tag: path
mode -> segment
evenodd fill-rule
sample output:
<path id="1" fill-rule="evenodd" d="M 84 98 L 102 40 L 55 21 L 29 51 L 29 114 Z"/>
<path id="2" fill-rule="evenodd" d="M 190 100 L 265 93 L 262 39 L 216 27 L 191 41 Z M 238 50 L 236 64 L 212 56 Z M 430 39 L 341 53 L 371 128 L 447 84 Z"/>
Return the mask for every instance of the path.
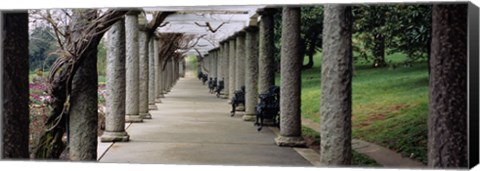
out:
<path id="1" fill-rule="evenodd" d="M 153 120 L 146 120 L 142 123 L 133 123 L 126 129 L 132 141 L 124 143 L 99 143 L 99 152 L 100 162 L 131 163 L 185 164 L 216 165 L 239 165 L 272 166 L 313 166 L 292 148 L 276 146 L 274 141 L 275 135 L 271 129 L 264 129 L 258 133 L 252 122 L 246 122 L 241 119 L 242 115 L 240 113 L 233 118 L 229 116 L 230 107 L 225 99 L 219 99 L 208 93 L 208 89 L 197 79 L 191 77 L 181 79 L 173 89 L 162 99 L 162 103 L 157 103 L 158 111 L 151 111 Z"/>
<path id="2" fill-rule="evenodd" d="M 376 162 L 384 167 L 393 168 L 413 168 L 426 167 L 422 163 L 411 159 L 402 157 L 401 154 L 396 153 L 396 152 L 381 146 L 371 143 L 358 139 L 352 139 L 352 148 L 359 153 L 363 154 L 367 156 L 376 161 Z M 310 128 L 320 133 L 320 124 L 305 118 L 302 118 L 302 125 Z"/>

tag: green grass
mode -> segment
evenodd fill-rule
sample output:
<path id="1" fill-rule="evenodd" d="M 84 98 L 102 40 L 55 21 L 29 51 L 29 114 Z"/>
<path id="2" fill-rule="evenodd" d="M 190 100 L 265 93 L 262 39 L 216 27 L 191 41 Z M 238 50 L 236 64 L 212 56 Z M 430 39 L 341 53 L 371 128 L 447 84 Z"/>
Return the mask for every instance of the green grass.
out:
<path id="1" fill-rule="evenodd" d="M 415 63 L 410 67 L 405 67 L 404 62 L 408 59 L 405 55 L 400 53 L 397 53 L 386 56 L 386 60 L 390 66 L 383 68 L 372 68 L 370 64 L 362 61 L 357 61 L 354 65 L 354 75 L 352 83 L 352 137 L 361 139 L 387 147 L 409 157 L 413 154 L 413 158 L 424 163 L 427 163 L 427 125 L 428 103 L 428 69 L 427 63 L 423 62 Z M 319 113 L 321 89 L 320 83 L 321 69 L 321 53 L 317 53 L 314 57 L 315 63 L 313 69 L 303 70 L 302 75 L 301 114 L 303 118 L 307 118 L 316 122 L 320 122 L 320 118 Z M 279 85 L 280 80 L 278 73 L 276 79 L 276 84 Z"/>
<path id="2" fill-rule="evenodd" d="M 106 76 L 102 75 L 98 75 L 98 82 L 101 83 L 105 84 L 106 80 Z"/>
<path id="3" fill-rule="evenodd" d="M 367 166 L 376 167 L 380 167 L 381 165 L 376 162 L 377 161 L 371 159 L 367 156 L 362 154 L 355 151 L 352 151 L 352 166 Z"/>
<path id="4" fill-rule="evenodd" d="M 382 166 L 375 161 L 376 160 L 371 159 L 367 156 L 362 154 L 355 151 L 352 151 L 352 165 L 355 166 L 368 166 L 377 167 Z M 303 126 L 302 127 L 302 135 L 314 138 L 315 142 L 318 143 L 319 143 L 320 139 L 320 134 L 314 130 L 310 128 Z"/>

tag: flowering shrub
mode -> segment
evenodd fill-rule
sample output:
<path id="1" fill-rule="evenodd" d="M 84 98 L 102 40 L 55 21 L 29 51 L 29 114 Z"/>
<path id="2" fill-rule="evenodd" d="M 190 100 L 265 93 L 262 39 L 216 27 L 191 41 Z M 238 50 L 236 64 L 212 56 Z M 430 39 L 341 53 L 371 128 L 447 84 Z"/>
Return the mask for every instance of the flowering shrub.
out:
<path id="1" fill-rule="evenodd" d="M 29 84 L 30 96 L 30 126 L 29 124 L 30 131 L 29 140 L 30 144 L 30 148 L 33 149 L 36 142 L 40 136 L 46 122 L 51 109 L 47 106 L 50 104 L 52 98 L 47 92 L 48 88 L 47 84 L 42 82 L 38 82 Z M 106 85 L 99 82 L 98 91 L 98 95 L 99 103 L 98 101 L 99 125 L 99 135 L 103 134 L 104 124 L 104 116 L 106 111 L 105 102 L 106 96 L 107 98 Z"/>

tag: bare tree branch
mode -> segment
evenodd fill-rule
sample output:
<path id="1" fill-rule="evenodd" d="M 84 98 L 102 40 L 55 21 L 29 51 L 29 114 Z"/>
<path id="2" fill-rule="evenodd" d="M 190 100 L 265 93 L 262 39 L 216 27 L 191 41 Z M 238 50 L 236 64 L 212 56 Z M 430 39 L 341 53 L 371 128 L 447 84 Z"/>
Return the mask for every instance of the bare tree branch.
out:
<path id="1" fill-rule="evenodd" d="M 225 23 L 226 22 L 222 22 L 217 28 L 213 29 L 209 22 L 205 22 L 205 24 L 203 25 L 196 22 L 194 22 L 197 26 L 202 27 L 207 27 L 210 32 L 214 33 L 220 29 Z"/>

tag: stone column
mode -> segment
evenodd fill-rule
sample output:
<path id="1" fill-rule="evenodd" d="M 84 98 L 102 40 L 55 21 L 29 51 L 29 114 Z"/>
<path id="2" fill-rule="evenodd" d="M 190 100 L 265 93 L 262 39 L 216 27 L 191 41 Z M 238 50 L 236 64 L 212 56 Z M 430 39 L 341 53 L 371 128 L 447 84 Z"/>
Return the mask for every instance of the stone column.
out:
<path id="1" fill-rule="evenodd" d="M 250 26 L 245 29 L 246 31 L 246 43 L 245 47 L 246 51 L 246 73 L 245 77 L 246 77 L 245 81 L 246 85 L 245 86 L 246 90 L 245 101 L 245 115 L 243 115 L 243 120 L 248 121 L 254 121 L 256 117 L 255 118 L 256 113 L 255 108 L 257 104 L 258 100 L 258 80 L 257 82 L 258 76 L 258 27 L 254 26 Z"/>
<path id="2" fill-rule="evenodd" d="M 172 83 L 172 68 L 173 70 L 172 63 L 172 58 L 171 58 L 168 60 L 166 73 L 167 77 L 166 75 L 167 82 L 166 91 L 169 92 L 170 92 Z"/>
<path id="3" fill-rule="evenodd" d="M 172 87 L 175 85 L 178 80 L 179 76 L 179 72 L 178 67 L 179 69 L 179 63 L 178 59 L 175 59 L 174 62 L 174 66 L 173 64 L 174 70 L 174 84 L 173 82 Z"/>
<path id="4" fill-rule="evenodd" d="M 163 59 L 160 67 L 162 71 L 161 70 L 162 75 L 161 80 L 162 78 L 162 90 L 163 94 L 167 94 L 168 93 L 167 89 L 168 81 L 167 77 L 168 77 L 167 73 L 168 69 L 168 63 L 165 58 L 166 58 L 165 56 L 164 59 Z M 167 62 L 167 64 L 166 65 L 163 63 Z"/>
<path id="5" fill-rule="evenodd" d="M 230 99 L 233 97 L 235 89 L 235 67 L 236 64 L 234 63 L 236 62 L 235 57 L 236 56 L 235 53 L 236 42 L 235 35 L 233 35 L 233 36 L 229 38 L 229 94 L 228 99 Z"/>
<path id="6" fill-rule="evenodd" d="M 0 15 L 0 29 L 2 33 L 0 36 L 0 57 L 0 62 L 2 66 L 2 88 L 1 93 L 3 111 L 0 118 L 2 130 L 0 137 L 0 155 L 1 159 L 12 159 L 29 160 L 29 82 L 28 78 L 29 74 L 28 46 L 29 42 L 28 25 L 28 11 L 23 11 L 15 11 L 9 12 L 3 11 Z"/>
<path id="7" fill-rule="evenodd" d="M 266 8 L 267 9 L 262 9 L 257 12 L 261 15 L 261 19 L 259 23 L 259 48 L 258 79 L 259 93 L 263 93 L 267 91 L 270 86 L 275 85 L 274 47 L 274 26 L 273 15 L 276 9 Z"/>
<path id="8" fill-rule="evenodd" d="M 139 54 L 140 58 L 139 65 L 140 65 L 139 72 L 139 112 L 140 116 L 144 119 L 150 119 L 151 115 L 148 111 L 148 105 L 149 95 L 148 90 L 149 90 L 148 86 L 149 76 L 149 67 L 148 60 L 149 62 L 148 55 L 149 57 L 148 50 L 149 52 L 148 45 L 148 39 L 147 34 L 144 30 L 141 30 L 139 36 Z M 143 25 L 142 28 L 143 29 Z"/>
<path id="9" fill-rule="evenodd" d="M 217 66 L 218 54 L 217 56 L 218 52 L 218 49 L 214 49 L 212 58 L 213 72 L 213 79 L 218 79 L 218 64 Z"/>
<path id="10" fill-rule="evenodd" d="M 166 58 L 166 61 L 164 62 L 166 62 L 164 70 L 164 77 L 165 75 L 164 82 L 165 80 L 164 85 L 164 90 L 165 94 L 168 94 L 169 90 L 169 68 L 170 68 L 169 64 L 170 64 L 168 60 Z"/>
<path id="11" fill-rule="evenodd" d="M 169 60 L 165 61 L 167 62 L 165 68 L 165 86 L 164 88 L 166 93 L 170 92 L 169 91 L 170 79 L 170 62 Z"/>
<path id="12" fill-rule="evenodd" d="M 155 53 L 156 49 L 154 45 L 155 39 L 154 37 L 151 37 L 149 41 L 149 51 L 148 55 L 149 63 L 149 72 L 148 91 L 148 109 L 151 110 L 156 110 L 158 109 L 156 105 L 155 104 L 156 91 L 155 90 L 156 86 L 155 65 L 155 59 L 154 61 Z"/>
<path id="13" fill-rule="evenodd" d="M 176 62 L 174 57 L 171 62 L 171 79 L 170 86 L 170 90 L 172 89 L 174 85 L 176 80 L 175 75 L 175 69 L 176 65 L 175 67 Z"/>
<path id="14" fill-rule="evenodd" d="M 155 90 L 156 96 L 155 103 L 161 103 L 161 98 L 163 97 L 163 93 L 162 88 L 163 87 L 162 82 L 161 62 L 159 54 L 159 40 L 155 39 L 154 44 L 154 54 L 155 80 L 156 81 Z"/>
<path id="15" fill-rule="evenodd" d="M 180 77 L 182 77 L 182 79 L 185 75 L 185 59 L 183 58 L 180 63 L 179 66 Z"/>
<path id="16" fill-rule="evenodd" d="M 280 106 L 280 136 L 275 139 L 278 146 L 304 146 L 305 144 L 301 134 L 301 115 L 300 111 L 301 93 L 301 72 L 300 49 L 300 7 L 283 7 L 282 17 L 281 54 L 281 61 Z"/>
<path id="17" fill-rule="evenodd" d="M 129 141 L 129 135 L 125 131 L 125 92 L 126 88 L 125 77 L 125 24 L 124 20 L 120 20 L 112 26 L 108 32 L 107 51 L 107 91 L 108 97 L 107 95 L 106 103 L 107 111 L 105 117 L 105 130 L 100 140 L 103 142 Z"/>
<path id="18" fill-rule="evenodd" d="M 204 73 L 208 75 L 207 79 L 208 78 L 212 77 L 211 76 L 210 66 L 209 59 L 209 54 L 205 54 L 203 58 L 203 63 L 202 63 L 204 68 L 202 69 L 204 69 Z"/>
<path id="19" fill-rule="evenodd" d="M 211 51 L 210 52 L 209 58 L 210 66 L 210 74 L 211 72 L 210 76 L 212 79 L 213 81 L 215 73 L 214 58 L 215 57 L 214 50 L 213 50 Z"/>
<path id="20" fill-rule="evenodd" d="M 222 56 L 221 52 L 223 49 L 220 43 L 218 49 L 217 47 L 216 56 L 216 69 L 217 67 L 216 71 L 217 83 L 216 81 L 217 86 L 219 85 L 219 81 L 220 81 L 222 76 L 221 75 L 223 71 L 222 70 L 222 65 L 221 67 L 222 61 Z"/>
<path id="21" fill-rule="evenodd" d="M 321 86 L 322 94 L 321 93 L 320 118 L 321 152 L 320 162 L 324 165 L 341 166 L 351 164 L 352 155 L 351 140 L 351 97 L 352 65 L 352 43 L 351 39 L 352 29 L 352 24 L 351 7 L 344 5 L 325 5 L 323 44 L 323 50 Z"/>
<path id="22" fill-rule="evenodd" d="M 143 122 L 142 118 L 139 114 L 139 42 L 138 17 L 139 11 L 129 12 L 125 17 L 126 43 L 126 56 L 127 60 L 126 65 L 126 118 L 126 122 Z"/>
<path id="23" fill-rule="evenodd" d="M 230 66 L 229 59 L 229 42 L 228 40 L 224 40 L 223 49 L 224 49 L 222 55 L 223 53 L 223 59 L 222 63 L 223 71 L 222 79 L 224 80 L 224 91 L 223 89 L 224 94 L 223 98 L 228 98 L 229 94 L 229 79 L 230 81 L 229 72 L 230 72 L 229 67 Z"/>
<path id="24" fill-rule="evenodd" d="M 235 90 L 240 90 L 242 85 L 243 87 L 245 84 L 245 32 L 243 31 L 241 31 L 236 34 L 238 34 L 236 38 L 236 46 L 235 65 Z"/>
<path id="25" fill-rule="evenodd" d="M 432 7 L 432 34 L 431 45 L 429 86 L 428 133 L 428 168 L 446 168 L 453 169 L 466 168 L 473 166 L 476 161 L 478 164 L 478 153 L 473 152 L 476 146 L 478 148 L 478 133 L 478 102 L 468 94 L 478 97 L 478 80 L 473 79 L 469 80 L 468 78 L 479 77 L 468 70 L 468 65 L 478 72 L 478 18 L 471 16 L 478 16 L 478 8 L 467 4 L 434 4 Z M 471 42 L 476 41 L 471 39 L 471 35 L 477 35 L 477 44 Z M 476 82 L 477 86 L 472 86 L 472 82 Z M 477 29 L 471 29 L 472 25 Z"/>

